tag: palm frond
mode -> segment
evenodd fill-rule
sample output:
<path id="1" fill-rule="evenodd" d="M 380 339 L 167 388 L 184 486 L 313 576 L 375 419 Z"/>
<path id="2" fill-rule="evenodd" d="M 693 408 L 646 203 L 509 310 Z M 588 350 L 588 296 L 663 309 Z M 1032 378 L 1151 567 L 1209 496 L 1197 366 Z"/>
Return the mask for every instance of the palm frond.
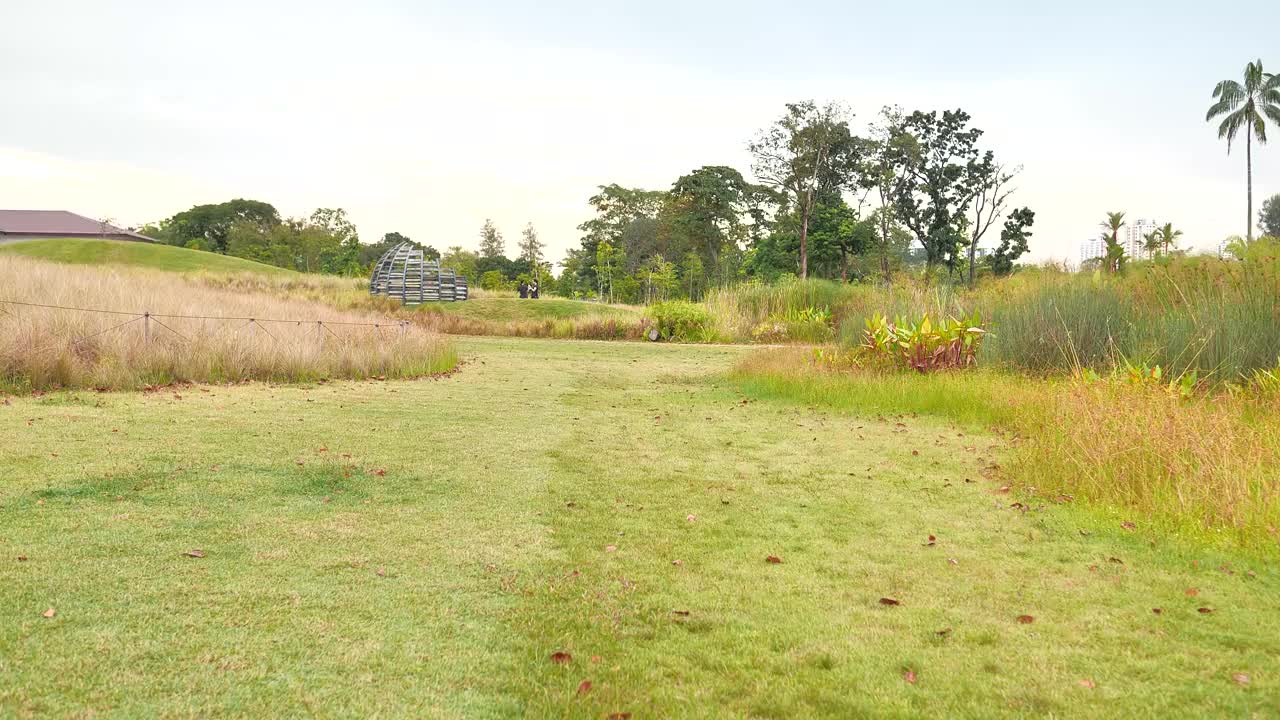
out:
<path id="1" fill-rule="evenodd" d="M 1231 146 L 1240 128 L 1245 122 L 1245 108 L 1241 108 L 1227 116 L 1223 121 L 1219 127 L 1218 135 L 1220 139 L 1225 138 L 1228 142 L 1228 151 L 1230 154 Z"/>
<path id="2" fill-rule="evenodd" d="M 1232 80 L 1225 80 L 1218 83 L 1213 92 L 1213 98 L 1221 100 L 1233 104 L 1245 95 L 1245 90 L 1240 84 Z"/>
<path id="3" fill-rule="evenodd" d="M 1274 123 L 1280 126 L 1280 105 L 1268 105 L 1263 108 L 1263 113 Z"/>

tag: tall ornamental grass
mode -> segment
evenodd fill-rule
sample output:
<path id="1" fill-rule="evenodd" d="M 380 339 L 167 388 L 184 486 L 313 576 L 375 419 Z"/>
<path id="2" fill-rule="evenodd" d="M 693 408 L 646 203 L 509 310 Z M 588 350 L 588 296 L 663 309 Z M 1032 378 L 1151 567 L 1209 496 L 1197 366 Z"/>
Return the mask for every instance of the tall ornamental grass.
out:
<path id="1" fill-rule="evenodd" d="M 453 369 L 458 361 L 452 344 L 437 334 L 373 313 L 342 311 L 316 301 L 291 299 L 234 286 L 217 288 L 156 271 L 68 266 L 27 259 L 0 257 L 0 300 L 167 316 L 236 317 L 234 321 L 156 317 L 148 323 L 133 316 L 0 304 L 0 387 L 15 391 L 79 388 L 126 389 L 177 382 L 302 381 L 327 378 L 418 377 Z"/>

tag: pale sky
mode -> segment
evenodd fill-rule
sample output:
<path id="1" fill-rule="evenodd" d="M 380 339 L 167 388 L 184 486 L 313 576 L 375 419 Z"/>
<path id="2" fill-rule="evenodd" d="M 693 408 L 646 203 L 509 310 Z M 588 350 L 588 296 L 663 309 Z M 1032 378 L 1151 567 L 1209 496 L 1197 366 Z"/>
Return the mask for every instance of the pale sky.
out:
<path id="1" fill-rule="evenodd" d="M 925 110 L 963 107 L 986 132 L 983 143 L 1007 164 L 1024 166 L 1016 202 L 1037 211 L 1032 258 L 1076 258 L 1108 209 L 1176 224 L 1189 244 L 1206 248 L 1245 230 L 1244 145 L 1230 154 L 1204 119 L 1213 86 L 1256 58 L 1280 73 L 1280 2 L 966 2 L 807 2 L 510 2 L 89 2 L 1 0 L 0 207 L 68 210 L 138 226 L 195 205 L 242 197 L 270 201 L 285 215 L 301 216 L 320 206 L 347 208 L 366 242 L 394 230 L 438 248 L 459 244 L 474 249 L 483 219 L 492 217 L 507 237 L 509 255 L 524 224 L 533 221 L 555 261 L 579 241 L 576 226 L 591 215 L 586 199 L 603 183 L 666 190 L 677 177 L 703 165 L 730 165 L 748 173 L 747 141 L 781 114 L 784 102 L 806 99 L 843 101 L 866 123 L 887 103 Z M 1255 207 L 1280 189 L 1280 146 L 1254 148 Z"/>

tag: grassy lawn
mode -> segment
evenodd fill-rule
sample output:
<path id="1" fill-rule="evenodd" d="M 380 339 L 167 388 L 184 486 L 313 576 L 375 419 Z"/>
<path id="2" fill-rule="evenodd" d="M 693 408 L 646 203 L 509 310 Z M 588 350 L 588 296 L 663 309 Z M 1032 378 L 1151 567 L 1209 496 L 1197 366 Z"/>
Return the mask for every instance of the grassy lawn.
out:
<path id="1" fill-rule="evenodd" d="M 982 471 L 1002 458 L 1000 439 L 926 418 L 873 416 L 744 397 L 724 376 L 743 348 L 470 338 L 459 344 L 470 363 L 449 379 L 414 382 L 340 382 L 309 387 L 221 386 L 142 394 L 55 394 L 0 403 L 0 717 L 603 717 L 622 712 L 635 717 L 1263 717 L 1280 708 L 1280 576 L 1274 564 L 1167 541 L 1141 524 L 1132 531 L 1074 504 L 1015 508 Z"/>
<path id="2" fill-rule="evenodd" d="M 527 299 L 498 297 L 479 297 L 462 302 L 446 303 L 428 303 L 418 306 L 419 311 L 447 313 L 474 320 L 502 322 L 515 321 L 568 319 L 588 316 L 637 317 L 640 309 L 622 305 L 613 305 L 577 300 L 554 298 Z"/>
<path id="3" fill-rule="evenodd" d="M 203 271 L 225 273 L 247 272 L 265 274 L 296 274 L 289 270 L 235 257 L 167 245 L 128 241 L 63 238 L 59 239 L 34 240 L 0 244 L 0 252 L 63 263 L 96 265 L 111 264 L 138 266 L 176 272 Z"/>

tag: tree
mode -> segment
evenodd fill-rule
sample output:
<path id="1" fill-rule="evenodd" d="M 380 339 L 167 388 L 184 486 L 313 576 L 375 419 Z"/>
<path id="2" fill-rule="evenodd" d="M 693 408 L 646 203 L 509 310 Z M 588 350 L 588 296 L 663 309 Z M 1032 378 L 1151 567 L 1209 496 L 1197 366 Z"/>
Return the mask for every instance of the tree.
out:
<path id="1" fill-rule="evenodd" d="M 480 235 L 481 239 L 479 250 L 480 258 L 496 258 L 505 256 L 505 242 L 501 233 L 490 219 L 485 219 Z"/>
<path id="2" fill-rule="evenodd" d="M 602 241 L 597 245 L 596 256 L 597 275 L 599 282 L 599 296 L 603 301 L 607 296 L 608 302 L 613 303 L 615 283 L 624 273 L 623 269 L 625 262 L 625 251 L 615 248 L 607 242 Z"/>
<path id="3" fill-rule="evenodd" d="M 1168 256 L 1172 250 L 1176 248 L 1176 240 L 1183 235 L 1183 231 L 1174 229 L 1171 223 L 1167 223 L 1151 233 L 1158 242 L 1163 255 Z"/>
<path id="4" fill-rule="evenodd" d="M 251 222 L 264 232 L 281 223 L 281 218 L 277 210 L 269 203 L 243 199 L 235 199 L 224 203 L 200 205 L 179 213 L 160 223 L 162 234 L 173 245 L 195 247 L 225 254 L 227 246 L 227 234 L 236 222 Z"/>
<path id="5" fill-rule="evenodd" d="M 1119 243 L 1118 236 L 1119 231 L 1126 223 L 1124 219 L 1126 212 L 1108 212 L 1106 220 L 1100 225 L 1103 230 L 1102 238 L 1107 249 L 1105 266 L 1108 272 L 1118 272 L 1123 266 L 1125 259 L 1124 247 Z"/>
<path id="6" fill-rule="evenodd" d="M 968 283 L 972 287 L 975 281 L 976 251 L 980 241 L 990 227 L 1004 214 L 1007 203 L 1015 189 L 1009 184 L 1022 169 L 1017 168 L 1005 173 L 1004 166 L 992 165 L 989 173 L 983 174 L 972 202 L 974 217 L 970 225 L 972 234 L 969 240 L 968 253 Z"/>
<path id="7" fill-rule="evenodd" d="M 1034 212 L 1025 207 L 1013 211 L 1005 221 L 1001 234 L 1001 243 L 987 260 L 994 275 L 1005 276 L 1012 272 L 1015 261 L 1029 249 L 1029 239 L 1032 234 L 1028 229 L 1034 224 Z"/>
<path id="8" fill-rule="evenodd" d="M 681 273 L 688 298 L 693 301 L 698 301 L 704 281 L 704 265 L 701 257 L 695 252 L 689 252 L 685 257 L 681 269 Z"/>
<path id="9" fill-rule="evenodd" d="M 1157 229 L 1143 235 L 1143 248 L 1151 258 L 1158 256 L 1162 246 L 1162 241 Z"/>
<path id="10" fill-rule="evenodd" d="M 799 213 L 799 271 L 801 279 L 808 276 L 808 235 L 813 209 L 820 194 L 836 193 L 849 183 L 859 152 L 859 146 L 849 129 L 850 112 L 833 102 L 821 107 L 810 101 L 787 104 L 784 116 L 761 133 L 748 147 L 755 158 L 752 170 L 759 179 L 782 192 Z"/>
<path id="11" fill-rule="evenodd" d="M 981 153 L 976 146 L 983 132 L 979 129 L 966 127 L 971 117 L 960 109 L 941 113 L 916 111 L 903 120 L 890 147 L 894 171 L 901 178 L 894 186 L 893 202 L 896 219 L 913 232 L 926 254 L 926 270 L 931 273 L 943 261 L 954 270 L 959 247 L 967 241 L 965 211 L 977 192 L 988 183 L 995 170 L 992 152 Z"/>
<path id="12" fill-rule="evenodd" d="M 1240 129 L 1245 128 L 1247 181 L 1247 243 L 1253 240 L 1252 176 L 1252 144 L 1255 137 L 1260 145 L 1266 143 L 1266 119 L 1280 125 L 1280 77 L 1263 71 L 1261 59 L 1247 64 L 1243 76 L 1243 84 L 1228 79 L 1218 83 L 1213 92 L 1214 103 L 1206 114 L 1206 122 L 1223 117 L 1218 130 L 1219 139 L 1227 139 L 1229 154 L 1233 142 Z"/>
<path id="13" fill-rule="evenodd" d="M 727 244 L 736 245 L 749 234 L 742 219 L 747 216 L 753 220 L 753 226 L 766 223 L 762 203 L 767 202 L 770 194 L 767 189 L 747 182 L 737 170 L 723 166 L 704 166 L 678 179 L 668 194 L 658 219 L 658 252 L 681 253 L 696 252 L 712 267 L 718 266 L 720 249 Z"/>
<path id="14" fill-rule="evenodd" d="M 666 261 L 661 254 L 651 257 L 643 269 L 645 284 L 646 303 L 665 300 L 670 292 L 677 287 L 677 278 L 675 264 Z"/>
<path id="15" fill-rule="evenodd" d="M 1280 193 L 1267 199 L 1263 202 L 1259 216 L 1259 224 L 1261 227 L 1264 235 L 1276 236 L 1280 236 Z"/>
<path id="16" fill-rule="evenodd" d="M 598 244 L 605 242 L 629 255 L 639 258 L 646 257 L 657 249 L 657 217 L 667 194 L 663 192 L 621 187 L 615 183 L 599 187 L 599 192 L 588 200 L 597 215 L 577 227 L 583 234 L 580 241 L 579 262 L 575 264 L 578 285 L 583 288 L 599 288 L 596 263 Z"/>
<path id="17" fill-rule="evenodd" d="M 519 243 L 520 259 L 528 263 L 532 272 L 534 281 L 541 284 L 543 246 L 531 221 L 523 231 Z"/>
<path id="18" fill-rule="evenodd" d="M 452 246 L 447 248 L 440 261 L 441 268 L 454 270 L 457 275 L 464 276 L 479 282 L 480 278 L 477 268 L 479 257 L 477 253 L 466 250 L 460 246 Z"/>
<path id="19" fill-rule="evenodd" d="M 917 145 L 914 138 L 902 129 L 903 115 L 900 108 L 886 107 L 881 110 L 881 122 L 871 126 L 872 138 L 867 142 L 859 179 L 862 188 L 877 191 L 879 206 L 874 214 L 879 232 L 879 241 L 875 248 L 880 261 L 880 270 L 886 285 L 892 281 L 892 230 L 896 228 L 893 201 L 908 180 L 908 176 L 897 171 L 903 159 L 912 157 Z"/>

